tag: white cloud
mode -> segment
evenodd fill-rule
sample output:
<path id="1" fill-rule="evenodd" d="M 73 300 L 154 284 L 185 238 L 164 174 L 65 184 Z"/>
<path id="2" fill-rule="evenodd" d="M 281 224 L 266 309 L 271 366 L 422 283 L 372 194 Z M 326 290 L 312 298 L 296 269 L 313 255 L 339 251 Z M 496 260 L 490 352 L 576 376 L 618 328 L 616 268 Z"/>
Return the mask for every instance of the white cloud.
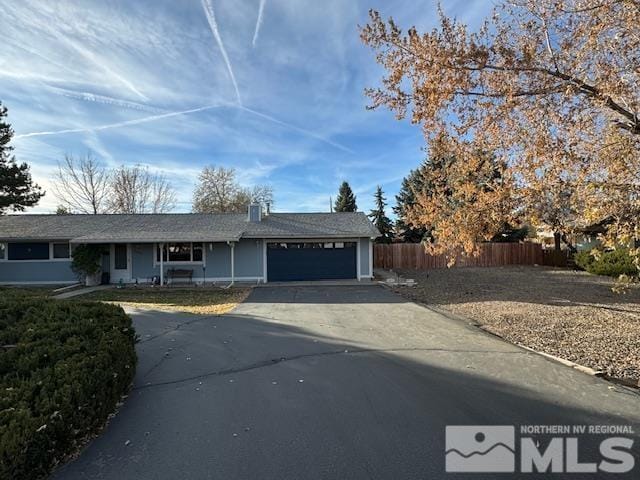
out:
<path id="1" fill-rule="evenodd" d="M 366 23 L 368 8 L 378 8 L 385 17 L 391 15 L 405 28 L 413 24 L 423 31 L 435 25 L 435 4 L 422 4 L 407 0 L 370 0 L 305 2 L 252 0 L 205 0 L 201 2 L 62 0 L 54 2 L 23 0 L 4 4 L 0 14 L 0 29 L 6 42 L 0 52 L 0 89 L 16 134 L 13 142 L 18 159 L 30 162 L 36 179 L 45 185 L 56 163 L 65 153 L 84 154 L 89 148 L 110 164 L 143 164 L 167 174 L 180 188 L 181 209 L 189 209 L 192 184 L 204 164 L 235 166 L 243 183 L 273 183 L 278 210 L 327 210 L 329 194 L 335 196 L 338 180 L 347 177 L 365 207 L 376 183 L 383 183 L 390 197 L 395 183 L 423 158 L 421 134 L 416 127 L 395 121 L 389 111 L 367 111 L 363 88 L 378 85 L 382 72 L 374 59 L 374 53 L 359 41 L 357 25 Z M 444 11 L 477 22 L 488 2 L 451 0 L 443 2 Z M 55 208 L 48 195 L 38 209 Z"/>

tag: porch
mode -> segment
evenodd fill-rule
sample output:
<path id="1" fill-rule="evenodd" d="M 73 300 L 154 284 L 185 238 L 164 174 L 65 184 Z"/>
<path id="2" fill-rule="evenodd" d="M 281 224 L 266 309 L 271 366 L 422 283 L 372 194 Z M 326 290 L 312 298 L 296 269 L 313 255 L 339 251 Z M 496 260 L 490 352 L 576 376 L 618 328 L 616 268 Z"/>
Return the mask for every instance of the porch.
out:
<path id="1" fill-rule="evenodd" d="M 213 283 L 258 282 L 263 280 L 262 240 L 240 240 L 223 242 L 160 242 L 138 243 L 119 243 L 99 244 L 103 249 L 101 264 L 103 272 L 108 272 L 108 283 L 115 284 L 139 284 L 156 283 L 162 285 L 182 283 Z"/>

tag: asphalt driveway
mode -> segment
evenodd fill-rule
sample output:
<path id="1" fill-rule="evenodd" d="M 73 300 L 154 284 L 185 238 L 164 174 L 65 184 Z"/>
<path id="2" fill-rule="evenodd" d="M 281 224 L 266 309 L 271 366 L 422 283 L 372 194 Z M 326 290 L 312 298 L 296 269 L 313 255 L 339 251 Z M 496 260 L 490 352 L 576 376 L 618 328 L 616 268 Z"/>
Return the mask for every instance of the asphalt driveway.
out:
<path id="1" fill-rule="evenodd" d="M 630 424 L 640 431 L 640 396 L 500 341 L 469 326 L 409 302 L 378 286 L 256 288 L 245 303 L 228 315 L 212 317 L 141 311 L 131 313 L 141 340 L 138 346 L 139 364 L 134 389 L 106 430 L 73 462 L 57 470 L 54 479 L 316 479 L 353 479 L 456 478 L 445 472 L 445 425 Z M 595 438 L 581 440 L 580 456 L 588 458 L 598 452 Z M 484 478 L 473 473 L 464 478 Z"/>

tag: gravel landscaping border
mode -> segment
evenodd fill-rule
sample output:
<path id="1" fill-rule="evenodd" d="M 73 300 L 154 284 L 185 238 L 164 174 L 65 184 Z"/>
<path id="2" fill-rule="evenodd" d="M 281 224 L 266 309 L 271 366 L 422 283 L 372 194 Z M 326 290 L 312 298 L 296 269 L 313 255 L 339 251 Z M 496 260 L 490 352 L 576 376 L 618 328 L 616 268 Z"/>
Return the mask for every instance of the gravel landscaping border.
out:
<path id="1" fill-rule="evenodd" d="M 640 289 L 636 287 L 623 294 L 612 292 L 613 279 L 581 272 L 556 268 L 515 266 L 488 268 L 458 268 L 423 271 L 407 270 L 397 271 L 402 277 L 416 279 L 416 287 L 393 287 L 394 291 L 414 301 L 434 306 L 473 321 L 485 330 L 513 343 L 601 372 L 605 378 L 620 380 L 622 384 L 639 386 L 640 377 Z"/>

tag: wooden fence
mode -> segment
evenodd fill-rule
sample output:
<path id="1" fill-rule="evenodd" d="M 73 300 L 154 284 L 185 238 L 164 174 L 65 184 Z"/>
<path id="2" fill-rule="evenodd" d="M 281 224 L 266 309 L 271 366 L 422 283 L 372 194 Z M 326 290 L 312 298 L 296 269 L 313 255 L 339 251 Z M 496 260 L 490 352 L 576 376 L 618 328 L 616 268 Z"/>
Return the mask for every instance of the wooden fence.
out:
<path id="1" fill-rule="evenodd" d="M 542 245 L 535 243 L 526 242 L 524 243 L 486 243 L 481 246 L 479 255 L 475 256 L 457 255 L 454 267 L 493 267 L 509 265 L 544 265 L 549 264 L 554 260 L 543 253 Z M 426 252 L 424 246 L 420 244 L 374 244 L 374 268 L 395 269 L 416 269 L 420 270 L 442 268 L 447 268 L 447 257 L 443 255 L 431 255 Z"/>

